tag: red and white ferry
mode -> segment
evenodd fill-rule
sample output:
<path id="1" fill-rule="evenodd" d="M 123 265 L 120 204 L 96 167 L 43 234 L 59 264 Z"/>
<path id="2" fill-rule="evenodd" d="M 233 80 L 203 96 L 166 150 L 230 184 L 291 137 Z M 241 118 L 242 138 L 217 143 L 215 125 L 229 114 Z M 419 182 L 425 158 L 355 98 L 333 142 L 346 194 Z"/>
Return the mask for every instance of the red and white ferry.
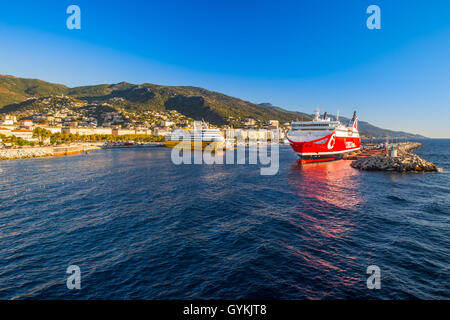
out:
<path id="1" fill-rule="evenodd" d="M 301 164 L 313 162 L 338 160 L 342 158 L 344 154 L 356 151 L 361 148 L 361 142 L 358 130 L 358 119 L 355 112 L 348 126 L 341 124 L 338 116 L 336 120 L 331 120 L 326 113 L 321 117 L 319 109 L 315 113 L 315 118 L 311 121 L 298 121 L 292 122 L 292 129 L 288 132 L 287 137 L 291 146 L 300 158 Z"/>

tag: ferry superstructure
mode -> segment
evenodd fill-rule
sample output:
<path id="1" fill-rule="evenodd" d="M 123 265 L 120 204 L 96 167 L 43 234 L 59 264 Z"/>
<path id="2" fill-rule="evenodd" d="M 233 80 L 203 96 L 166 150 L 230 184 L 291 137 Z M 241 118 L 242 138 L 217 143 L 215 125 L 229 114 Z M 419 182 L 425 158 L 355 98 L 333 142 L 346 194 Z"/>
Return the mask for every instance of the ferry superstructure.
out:
<path id="1" fill-rule="evenodd" d="M 287 138 L 292 148 L 298 155 L 302 164 L 306 163 L 324 161 L 330 161 L 340 159 L 346 154 L 360 150 L 361 146 L 361 141 L 358 129 L 358 119 L 355 111 L 348 126 L 342 124 L 339 119 L 333 120 L 327 116 L 327 112 L 321 117 L 320 111 L 316 110 L 314 119 L 311 121 L 295 121 L 291 123 L 292 127 L 288 133 Z"/>

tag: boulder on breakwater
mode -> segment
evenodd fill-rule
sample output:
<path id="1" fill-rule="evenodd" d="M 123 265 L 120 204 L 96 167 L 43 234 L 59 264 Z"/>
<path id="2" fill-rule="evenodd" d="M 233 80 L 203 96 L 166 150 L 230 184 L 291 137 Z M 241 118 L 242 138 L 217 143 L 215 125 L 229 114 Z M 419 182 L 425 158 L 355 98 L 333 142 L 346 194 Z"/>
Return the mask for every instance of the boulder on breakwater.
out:
<path id="1" fill-rule="evenodd" d="M 418 155 L 411 153 L 411 151 L 421 146 L 421 143 L 402 143 L 396 147 L 398 152 L 397 157 L 390 157 L 387 155 L 377 155 L 359 159 L 352 162 L 351 166 L 360 170 L 375 171 L 385 171 L 408 172 L 437 172 L 438 168 L 434 164 L 419 157 Z"/>

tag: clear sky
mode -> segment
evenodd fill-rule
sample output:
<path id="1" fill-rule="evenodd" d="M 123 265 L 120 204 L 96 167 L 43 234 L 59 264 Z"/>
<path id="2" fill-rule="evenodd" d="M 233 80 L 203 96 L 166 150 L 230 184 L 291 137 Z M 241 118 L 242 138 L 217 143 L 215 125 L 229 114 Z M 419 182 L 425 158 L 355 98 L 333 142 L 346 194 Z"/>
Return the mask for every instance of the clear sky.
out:
<path id="1" fill-rule="evenodd" d="M 361 119 L 385 128 L 408 131 L 432 137 L 450 137 L 450 0 L 376 0 L 316 1 L 190 0 L 158 0 L 98 1 L 88 0 L 26 1 L 16 0 L 0 2 L 0 74 L 37 78 L 73 86 L 126 81 L 134 83 L 146 82 L 169 85 L 193 85 L 235 96 L 255 103 L 268 102 L 287 109 L 308 112 L 318 108 L 334 114 L 338 108 L 342 115 L 350 116 L 356 108 Z M 81 7 L 81 30 L 68 30 L 66 26 L 66 9 L 71 3 Z M 367 7 L 376 3 L 381 9 L 381 30 L 370 30 L 366 27 Z"/>

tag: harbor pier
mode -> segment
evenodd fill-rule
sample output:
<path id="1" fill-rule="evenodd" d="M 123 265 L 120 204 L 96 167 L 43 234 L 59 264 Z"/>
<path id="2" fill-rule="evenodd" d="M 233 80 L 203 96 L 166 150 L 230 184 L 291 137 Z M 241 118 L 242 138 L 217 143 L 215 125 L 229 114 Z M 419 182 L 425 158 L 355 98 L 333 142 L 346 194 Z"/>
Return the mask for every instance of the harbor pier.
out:
<path id="1" fill-rule="evenodd" d="M 385 148 L 371 148 L 365 149 L 355 154 L 347 156 L 347 160 L 354 160 L 351 164 L 352 167 L 357 169 L 369 171 L 384 171 L 407 172 L 437 172 L 438 168 L 434 164 L 423 159 L 411 151 L 415 150 L 423 145 L 417 142 L 406 142 L 404 143 L 386 145 Z"/>

